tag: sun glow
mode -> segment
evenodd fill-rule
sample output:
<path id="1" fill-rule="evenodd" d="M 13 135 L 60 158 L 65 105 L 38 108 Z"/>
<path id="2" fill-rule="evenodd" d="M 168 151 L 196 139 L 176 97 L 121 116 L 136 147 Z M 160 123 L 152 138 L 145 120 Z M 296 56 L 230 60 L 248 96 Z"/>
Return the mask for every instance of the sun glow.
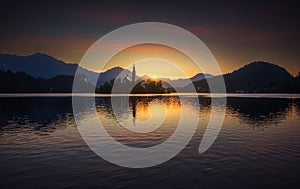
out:
<path id="1" fill-rule="evenodd" d="M 158 80 L 160 77 L 156 75 L 150 74 L 147 75 L 151 78 L 148 78 L 154 81 Z"/>
<path id="2" fill-rule="evenodd" d="M 120 66 L 129 70 L 131 70 L 134 62 L 136 66 L 136 72 L 138 76 L 147 76 L 154 79 L 161 78 L 177 79 L 182 78 L 189 78 L 202 71 L 198 67 L 190 58 L 180 51 L 176 49 L 162 45 L 154 44 L 143 44 L 130 47 L 120 52 L 113 57 L 106 65 L 103 71 L 110 69 L 117 66 Z"/>
<path id="3" fill-rule="evenodd" d="M 184 70 L 179 67 L 174 63 L 166 60 L 154 58 L 150 58 L 146 59 L 140 60 L 136 62 L 135 61 L 137 74 L 140 76 L 146 76 L 151 78 L 149 79 L 157 80 L 160 78 L 176 79 L 181 78 L 186 78 L 188 77 Z M 130 65 L 127 69 L 131 70 L 132 66 Z"/>

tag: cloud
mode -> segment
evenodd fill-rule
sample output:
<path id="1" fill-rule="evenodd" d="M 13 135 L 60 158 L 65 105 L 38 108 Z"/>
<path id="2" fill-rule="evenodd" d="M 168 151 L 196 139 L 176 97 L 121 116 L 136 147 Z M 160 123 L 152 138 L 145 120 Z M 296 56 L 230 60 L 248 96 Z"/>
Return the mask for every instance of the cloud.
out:
<path id="1" fill-rule="evenodd" d="M 129 22 L 132 18 L 132 15 L 128 12 L 112 9 L 114 10 L 88 10 L 78 11 L 74 11 L 71 13 L 81 18 L 86 19 L 90 21 L 95 21 L 107 23 L 112 24 L 125 24 Z"/>
<path id="2" fill-rule="evenodd" d="M 283 35 L 280 31 L 276 30 L 274 31 L 266 30 L 262 30 L 255 28 L 247 28 L 239 26 L 219 25 L 221 24 L 218 25 L 206 26 L 205 27 L 201 26 L 189 26 L 185 29 L 187 29 L 199 37 L 203 37 L 215 40 L 231 40 L 237 42 L 245 43 L 258 42 L 267 42 L 273 40 L 280 39 Z"/>

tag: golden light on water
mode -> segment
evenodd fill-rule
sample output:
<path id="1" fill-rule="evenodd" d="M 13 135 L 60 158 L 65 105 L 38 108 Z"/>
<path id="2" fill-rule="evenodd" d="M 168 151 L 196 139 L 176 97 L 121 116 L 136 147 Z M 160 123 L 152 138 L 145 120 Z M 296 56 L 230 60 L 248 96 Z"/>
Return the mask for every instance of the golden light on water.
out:
<path id="1" fill-rule="evenodd" d="M 153 118 L 157 117 L 159 116 L 155 114 L 158 114 L 162 112 L 166 112 L 166 115 L 169 116 L 171 115 L 174 116 L 172 119 L 176 119 L 174 118 L 177 116 L 180 117 L 181 109 L 180 103 L 179 99 L 175 98 L 171 98 L 173 99 L 165 102 L 166 103 L 159 101 L 152 103 L 149 101 L 139 101 L 135 104 L 136 118 L 138 120 L 143 121 Z"/>
<path id="2" fill-rule="evenodd" d="M 136 127 L 142 127 L 146 130 L 152 127 L 154 132 L 147 133 L 150 135 L 156 135 L 160 133 L 160 138 L 164 138 L 171 135 L 176 128 L 182 111 L 180 101 L 177 97 L 165 98 L 160 98 L 162 99 L 148 97 L 136 98 L 130 98 L 130 111 L 124 109 L 124 110 L 118 113 L 118 117 L 123 121 L 121 124 L 116 122 L 116 117 L 110 113 L 108 113 L 102 108 L 97 109 L 100 119 L 109 125 L 113 124 L 119 126 L 117 130 L 107 127 L 109 133 L 113 136 L 118 136 L 122 133 L 128 136 L 129 135 L 133 138 L 137 139 L 140 137 L 145 137 L 146 133 L 142 134 L 141 132 L 140 134 L 133 132 L 131 132 L 127 129 L 139 129 Z M 139 121 L 143 122 L 144 124 L 135 125 Z M 149 123 L 158 123 L 158 125 L 153 125 Z M 163 124 L 159 124 L 161 119 L 162 123 Z M 192 112 L 196 110 L 191 109 Z"/>

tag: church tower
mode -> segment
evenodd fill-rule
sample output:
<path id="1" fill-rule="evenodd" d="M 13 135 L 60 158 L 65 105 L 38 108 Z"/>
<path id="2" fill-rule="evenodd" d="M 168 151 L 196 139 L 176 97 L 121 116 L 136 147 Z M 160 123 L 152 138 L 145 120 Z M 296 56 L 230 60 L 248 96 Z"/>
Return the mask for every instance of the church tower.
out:
<path id="1" fill-rule="evenodd" d="M 136 73 L 135 68 L 135 64 L 133 64 L 132 77 L 132 83 L 134 83 L 136 79 Z"/>

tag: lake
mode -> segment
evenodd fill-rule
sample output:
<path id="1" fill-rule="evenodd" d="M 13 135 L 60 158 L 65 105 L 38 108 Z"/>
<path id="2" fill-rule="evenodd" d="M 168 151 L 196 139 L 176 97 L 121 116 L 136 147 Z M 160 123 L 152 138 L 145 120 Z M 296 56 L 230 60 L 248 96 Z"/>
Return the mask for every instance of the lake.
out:
<path id="1" fill-rule="evenodd" d="M 157 145 L 168 139 L 176 129 L 182 107 L 188 107 L 192 119 L 196 115 L 199 122 L 191 141 L 177 156 L 162 164 L 142 169 L 124 168 L 108 162 L 97 155 L 90 149 L 82 138 L 75 123 L 72 107 L 72 98 L 69 94 L 51 95 L 19 95 L 0 95 L 0 188 L 81 188 L 85 187 L 102 188 L 299 188 L 300 184 L 300 102 L 299 95 L 240 95 L 232 94 L 227 96 L 227 101 L 225 119 L 219 134 L 212 146 L 205 153 L 198 153 L 199 145 L 208 122 L 213 104 L 209 95 L 186 95 L 181 98 L 181 103 L 177 95 L 153 95 L 131 96 L 129 102 L 129 109 L 119 109 L 117 121 L 116 114 L 112 110 L 111 97 L 99 95 L 95 97 L 96 110 L 107 131 L 116 141 L 131 147 L 145 148 Z M 131 125 L 133 129 L 139 128 L 135 122 L 148 120 L 153 112 L 161 112 L 163 108 L 166 114 L 165 119 L 160 128 L 151 128 L 151 123 L 143 129 L 152 129 L 151 133 L 135 133 L 121 126 L 119 121 Z M 189 120 L 185 120 L 185 127 L 189 128 Z M 86 116 L 89 116 L 89 108 L 85 109 Z"/>

